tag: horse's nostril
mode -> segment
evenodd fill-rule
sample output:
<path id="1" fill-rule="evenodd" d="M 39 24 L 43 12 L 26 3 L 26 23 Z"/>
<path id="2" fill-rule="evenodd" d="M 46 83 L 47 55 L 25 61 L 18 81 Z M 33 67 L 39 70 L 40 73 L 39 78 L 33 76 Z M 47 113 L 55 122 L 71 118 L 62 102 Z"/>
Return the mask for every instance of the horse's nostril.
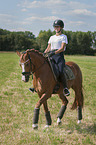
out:
<path id="1" fill-rule="evenodd" d="M 24 73 L 26 72 L 22 72 L 22 75 L 26 74 Z"/>

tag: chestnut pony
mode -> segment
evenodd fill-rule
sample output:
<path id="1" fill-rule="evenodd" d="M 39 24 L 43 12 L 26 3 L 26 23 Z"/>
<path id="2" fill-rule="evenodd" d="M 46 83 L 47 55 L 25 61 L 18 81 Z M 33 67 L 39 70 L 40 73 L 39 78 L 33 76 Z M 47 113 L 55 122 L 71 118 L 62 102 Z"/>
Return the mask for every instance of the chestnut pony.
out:
<path id="1" fill-rule="evenodd" d="M 35 129 L 36 128 L 38 128 L 39 113 L 40 107 L 43 103 L 44 111 L 45 111 L 46 123 L 46 127 L 50 127 L 48 126 L 51 125 L 52 122 L 50 112 L 47 105 L 47 100 L 50 98 L 57 83 L 55 79 L 49 64 L 47 60 L 43 55 L 43 54 L 36 50 L 33 49 L 29 50 L 29 49 L 25 51 L 25 52 L 21 54 L 21 53 L 17 51 L 18 56 L 19 54 L 20 60 L 20 65 L 22 68 L 22 79 L 24 82 L 28 82 L 29 78 L 30 75 L 33 74 L 33 86 L 37 93 L 40 99 L 39 100 L 36 104 L 35 106 L 33 118 L 33 123 L 32 127 Z M 75 97 L 74 102 L 71 109 L 76 109 L 77 107 L 78 117 L 78 123 L 80 123 L 82 119 L 82 111 L 83 103 L 84 97 L 83 99 L 82 84 L 82 74 L 80 69 L 78 65 L 73 62 L 66 62 L 66 65 L 70 66 L 70 67 L 74 74 L 75 78 L 76 79 L 70 80 L 68 80 L 67 83 L 69 89 L 71 88 L 73 89 L 75 93 Z M 57 116 L 57 124 L 60 124 L 68 103 L 66 96 L 64 96 L 63 91 L 63 87 L 61 83 L 60 82 L 60 87 L 58 91 L 56 92 L 61 100 L 62 101 L 62 105 L 60 110 Z"/>

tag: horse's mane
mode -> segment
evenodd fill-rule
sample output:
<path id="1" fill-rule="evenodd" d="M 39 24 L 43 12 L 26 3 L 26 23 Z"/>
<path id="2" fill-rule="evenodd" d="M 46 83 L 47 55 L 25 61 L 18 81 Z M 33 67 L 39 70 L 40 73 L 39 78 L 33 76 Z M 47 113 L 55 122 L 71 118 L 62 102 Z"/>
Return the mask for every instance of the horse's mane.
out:
<path id="1" fill-rule="evenodd" d="M 45 58 L 42 53 L 37 50 L 33 49 L 27 49 L 28 52 L 32 52 L 36 53 L 36 54 L 41 56 L 41 57 Z"/>

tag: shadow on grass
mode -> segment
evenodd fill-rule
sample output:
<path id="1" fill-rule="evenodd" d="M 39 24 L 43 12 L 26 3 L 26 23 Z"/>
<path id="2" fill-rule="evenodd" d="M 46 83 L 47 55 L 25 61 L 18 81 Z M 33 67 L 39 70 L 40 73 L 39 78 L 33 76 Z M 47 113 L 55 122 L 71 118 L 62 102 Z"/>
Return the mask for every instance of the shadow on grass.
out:
<path id="1" fill-rule="evenodd" d="M 77 132 L 81 134 L 82 133 L 92 134 L 90 135 L 95 134 L 96 134 L 96 124 L 95 123 L 91 125 L 86 124 L 88 125 L 84 124 L 80 124 L 80 126 L 78 125 L 75 126 L 77 131 L 79 131 Z"/>
<path id="2" fill-rule="evenodd" d="M 74 132 L 75 131 L 76 131 L 80 134 L 84 133 L 82 134 L 88 134 L 92 135 L 96 134 L 96 124 L 94 123 L 91 125 L 89 125 L 84 123 L 78 124 L 74 124 L 73 122 L 73 126 L 71 123 L 71 125 L 69 124 L 67 125 L 65 130 L 70 130 L 70 134 Z M 60 126 L 60 128 L 61 128 L 61 127 Z"/>

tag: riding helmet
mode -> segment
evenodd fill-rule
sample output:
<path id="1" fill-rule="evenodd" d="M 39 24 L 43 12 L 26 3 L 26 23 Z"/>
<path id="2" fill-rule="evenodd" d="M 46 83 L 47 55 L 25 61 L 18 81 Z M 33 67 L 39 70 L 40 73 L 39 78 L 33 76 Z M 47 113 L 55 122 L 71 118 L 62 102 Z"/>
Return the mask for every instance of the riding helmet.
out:
<path id="1" fill-rule="evenodd" d="M 55 20 L 53 24 L 53 27 L 58 26 L 62 27 L 63 28 L 64 28 L 64 24 L 62 20 Z"/>

